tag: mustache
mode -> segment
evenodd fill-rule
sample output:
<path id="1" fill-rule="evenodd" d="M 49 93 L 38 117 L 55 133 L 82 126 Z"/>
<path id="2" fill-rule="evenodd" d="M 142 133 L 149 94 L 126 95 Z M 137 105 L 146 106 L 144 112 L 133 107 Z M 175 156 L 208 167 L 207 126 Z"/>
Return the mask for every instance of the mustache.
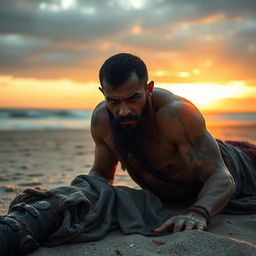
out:
<path id="1" fill-rule="evenodd" d="M 117 117 L 115 118 L 115 122 L 117 122 L 117 123 L 125 121 L 138 120 L 138 121 L 142 119 L 136 115 L 131 115 L 133 114 L 123 117 Z"/>

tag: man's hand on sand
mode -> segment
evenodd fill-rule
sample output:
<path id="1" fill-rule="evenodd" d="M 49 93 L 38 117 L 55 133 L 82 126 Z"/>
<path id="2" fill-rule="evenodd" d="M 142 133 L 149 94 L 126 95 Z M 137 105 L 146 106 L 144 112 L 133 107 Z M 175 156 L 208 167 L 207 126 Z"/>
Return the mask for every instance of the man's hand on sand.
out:
<path id="1" fill-rule="evenodd" d="M 189 213 L 181 215 L 174 216 L 170 218 L 157 228 L 153 231 L 158 233 L 167 232 L 172 232 L 174 233 L 182 231 L 192 230 L 192 229 L 200 231 L 204 231 L 207 227 L 207 221 L 204 217 L 199 214 L 193 212 L 189 212 Z"/>

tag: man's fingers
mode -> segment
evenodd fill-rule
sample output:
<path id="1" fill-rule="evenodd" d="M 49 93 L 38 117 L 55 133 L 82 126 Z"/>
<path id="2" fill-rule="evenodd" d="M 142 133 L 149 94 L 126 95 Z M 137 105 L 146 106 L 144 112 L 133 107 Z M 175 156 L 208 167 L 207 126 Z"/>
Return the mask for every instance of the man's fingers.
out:
<path id="1" fill-rule="evenodd" d="M 185 230 L 184 228 L 185 231 L 190 230 L 192 230 L 194 228 L 195 224 L 196 223 L 192 221 L 188 221 L 186 222 L 185 223 Z"/>
<path id="2" fill-rule="evenodd" d="M 163 232 L 172 231 L 173 223 L 172 218 L 169 219 L 153 231 L 155 232 L 159 232 L 159 233 Z"/>
<path id="3" fill-rule="evenodd" d="M 184 219 L 181 219 L 177 221 L 176 222 L 174 225 L 173 229 L 173 233 L 179 232 L 182 231 L 183 227 L 184 227 L 184 223 L 185 223 Z"/>
<path id="4" fill-rule="evenodd" d="M 185 231 L 195 229 L 199 231 L 203 231 L 205 230 L 207 226 L 206 222 L 201 219 L 199 219 L 193 218 L 189 216 L 179 215 L 180 216 L 176 216 L 172 217 L 166 221 L 160 226 L 153 231 L 158 233 L 165 232 L 172 232 L 173 230 L 173 233 L 179 232 L 183 230 Z"/>
<path id="5" fill-rule="evenodd" d="M 198 224 L 196 229 L 199 231 L 204 231 L 206 228 L 206 224 L 201 222 L 199 223 Z"/>

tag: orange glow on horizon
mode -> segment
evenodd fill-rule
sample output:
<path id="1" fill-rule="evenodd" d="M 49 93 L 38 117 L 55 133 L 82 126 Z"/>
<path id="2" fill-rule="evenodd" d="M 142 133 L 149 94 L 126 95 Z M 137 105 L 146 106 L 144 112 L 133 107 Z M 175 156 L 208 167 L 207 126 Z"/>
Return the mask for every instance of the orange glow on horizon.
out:
<path id="1" fill-rule="evenodd" d="M 89 82 L 86 84 L 76 83 L 67 79 L 59 80 L 46 80 L 30 79 L 6 77 L 1 77 L 0 80 L 0 96 L 0 108 L 25 108 L 48 109 L 93 109 L 99 102 L 103 100 L 103 97 L 98 89 L 97 83 Z"/>
<path id="2" fill-rule="evenodd" d="M 49 109 L 93 109 L 98 103 L 104 99 L 101 93 L 98 89 L 98 83 L 93 81 L 86 83 L 79 83 L 67 79 L 57 80 L 45 80 L 21 78 L 14 78 L 10 76 L 2 76 L 0 79 L 0 108 L 26 108 Z M 156 83 L 156 87 L 160 87 L 168 90 L 191 101 L 202 111 L 213 111 L 230 112 L 234 111 L 245 112 L 256 112 L 256 88 L 252 86 L 248 86 L 242 81 L 234 81 L 227 84 L 203 83 L 194 84 L 184 83 L 176 84 L 172 83 Z M 163 70 L 159 70 L 157 75 L 160 76 L 167 73 Z"/>

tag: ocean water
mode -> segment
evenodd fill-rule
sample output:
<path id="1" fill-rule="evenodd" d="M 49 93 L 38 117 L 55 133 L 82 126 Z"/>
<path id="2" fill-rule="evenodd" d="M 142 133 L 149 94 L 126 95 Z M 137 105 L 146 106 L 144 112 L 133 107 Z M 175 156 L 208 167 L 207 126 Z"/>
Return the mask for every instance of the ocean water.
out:
<path id="1" fill-rule="evenodd" d="M 62 129 L 89 129 L 92 112 L 91 110 L 44 110 L 22 109 L 0 109 L 0 130 L 39 130 Z M 203 113 L 206 120 L 208 130 L 216 137 L 221 139 L 248 140 L 252 141 L 256 143 L 256 113 Z"/>
<path id="2" fill-rule="evenodd" d="M 206 124 L 207 128 L 215 138 L 226 140 L 231 140 L 248 141 L 256 144 L 256 113 L 205 113 L 204 118 L 205 116 Z"/>
<path id="3" fill-rule="evenodd" d="M 92 111 L 88 110 L 44 110 L 22 109 L 0 109 L 0 130 L 36 130 L 59 129 L 89 129 L 90 125 L 90 121 L 92 113 Z"/>

